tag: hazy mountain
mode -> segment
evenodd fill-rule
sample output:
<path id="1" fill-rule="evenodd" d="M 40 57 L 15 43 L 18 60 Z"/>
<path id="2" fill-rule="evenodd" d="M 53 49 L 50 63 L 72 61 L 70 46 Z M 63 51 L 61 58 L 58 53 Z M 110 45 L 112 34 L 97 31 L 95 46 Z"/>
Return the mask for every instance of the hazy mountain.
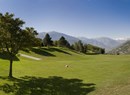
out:
<path id="1" fill-rule="evenodd" d="M 47 32 L 40 32 L 42 33 L 38 33 L 37 37 L 43 39 L 45 37 L 46 33 Z"/>
<path id="2" fill-rule="evenodd" d="M 122 44 L 122 42 L 117 41 L 119 40 L 110 39 L 112 38 L 103 37 L 101 38 L 97 38 L 96 40 L 101 43 L 105 44 L 103 45 L 110 49 L 114 48 Z"/>
<path id="3" fill-rule="evenodd" d="M 120 41 L 109 38 L 105 37 L 97 38 L 89 39 L 84 37 L 80 37 L 78 38 L 68 35 L 66 35 L 66 34 L 53 31 L 52 32 L 48 32 L 49 34 L 52 38 L 52 40 L 60 40 L 58 39 L 62 36 L 64 36 L 71 44 L 80 40 L 82 40 L 82 42 L 86 44 L 90 44 L 100 47 L 105 48 L 107 51 L 112 49 L 122 44 L 124 41 L 118 40 Z M 45 37 L 46 32 L 41 32 L 43 33 L 39 33 L 38 37 L 42 39 Z"/>
<path id="4" fill-rule="evenodd" d="M 80 41 L 81 39 L 83 43 L 91 44 L 97 46 L 101 47 L 106 48 L 104 44 L 100 42 L 95 39 L 90 39 L 83 37 L 79 37 Z"/>
<path id="5" fill-rule="evenodd" d="M 116 48 L 109 52 L 111 54 L 130 54 L 130 40 L 124 43 L 120 46 Z"/>
<path id="6" fill-rule="evenodd" d="M 83 38 L 78 38 L 80 39 L 85 43 L 87 43 L 98 46 L 104 48 L 108 51 L 122 44 L 122 42 L 120 42 L 120 41 L 109 38 L 105 37 L 97 38 L 90 39 L 86 38 L 81 37 Z"/>
<path id="7" fill-rule="evenodd" d="M 72 44 L 75 42 L 79 41 L 79 39 L 75 37 L 61 33 L 53 31 L 52 32 L 48 32 L 49 35 L 51 36 L 52 40 L 59 40 L 60 37 L 63 36 L 67 39 L 66 40 L 70 41 L 68 42 Z M 45 36 L 46 32 L 41 32 L 43 33 L 39 33 L 38 38 L 39 38 L 43 39 Z"/>

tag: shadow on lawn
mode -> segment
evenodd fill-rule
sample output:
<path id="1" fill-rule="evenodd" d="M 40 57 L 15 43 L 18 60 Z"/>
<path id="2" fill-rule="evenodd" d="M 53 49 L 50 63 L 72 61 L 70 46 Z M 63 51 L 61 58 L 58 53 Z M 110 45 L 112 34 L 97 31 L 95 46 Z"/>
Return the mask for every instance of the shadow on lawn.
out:
<path id="1" fill-rule="evenodd" d="M 71 55 L 71 54 L 65 51 L 55 48 L 31 48 L 31 51 L 37 54 L 39 54 L 45 56 L 56 56 L 49 52 L 55 52 L 55 51 L 66 54 Z"/>
<path id="2" fill-rule="evenodd" d="M 57 48 L 47 48 L 49 49 L 45 48 L 44 49 L 44 50 L 52 52 L 56 51 L 62 53 L 66 54 L 71 55 L 71 54 L 67 52 Z"/>
<path id="3" fill-rule="evenodd" d="M 9 60 L 10 58 L 7 52 L 0 52 L 0 58 L 5 60 Z M 19 61 L 19 59 L 16 55 L 14 58 L 14 61 Z"/>
<path id="4" fill-rule="evenodd" d="M 41 48 L 31 48 L 31 51 L 37 54 L 39 54 L 43 56 L 54 56 L 52 57 L 56 56 L 48 52 Z"/>
<path id="5" fill-rule="evenodd" d="M 34 77 L 27 76 L 23 77 L 19 78 L 21 79 L 17 79 L 15 78 L 11 80 L 13 83 L 12 85 L 7 83 L 0 86 L 0 90 L 4 91 L 6 93 L 11 93 L 11 92 L 15 95 L 86 95 L 91 92 L 95 90 L 95 86 L 94 85 L 96 84 L 90 83 L 82 83 L 82 80 L 78 79 L 67 79 L 60 77 L 55 76 L 47 78 L 38 77 Z M 2 76 L 0 79 L 3 79 Z"/>

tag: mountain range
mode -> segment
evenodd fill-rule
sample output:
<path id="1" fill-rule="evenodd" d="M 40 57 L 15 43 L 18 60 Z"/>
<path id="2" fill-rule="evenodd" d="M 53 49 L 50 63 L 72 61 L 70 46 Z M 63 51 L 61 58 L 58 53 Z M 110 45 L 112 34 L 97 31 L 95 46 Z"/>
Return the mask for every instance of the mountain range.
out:
<path id="1" fill-rule="evenodd" d="M 68 40 L 70 44 L 72 44 L 80 40 L 83 40 L 81 41 L 85 44 L 91 44 L 99 47 L 104 48 L 107 50 L 105 51 L 109 51 L 113 49 L 114 48 L 118 47 L 119 46 L 127 40 L 120 40 L 122 39 L 117 40 L 106 37 L 97 38 L 93 38 L 89 39 L 91 38 L 81 37 L 76 37 L 72 36 L 62 33 L 61 33 L 54 31 L 50 31 L 52 32 L 43 32 L 39 33 L 37 37 L 43 39 L 45 37 L 46 33 L 47 33 L 51 36 L 52 40 L 59 40 L 60 37 L 63 36 L 67 39 L 65 40 Z"/>

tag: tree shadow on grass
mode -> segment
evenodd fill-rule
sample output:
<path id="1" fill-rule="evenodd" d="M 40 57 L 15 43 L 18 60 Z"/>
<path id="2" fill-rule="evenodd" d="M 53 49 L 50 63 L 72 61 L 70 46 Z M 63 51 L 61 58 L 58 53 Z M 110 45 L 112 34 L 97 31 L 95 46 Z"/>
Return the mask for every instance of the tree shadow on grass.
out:
<path id="1" fill-rule="evenodd" d="M 44 50 L 52 52 L 56 51 L 62 53 L 70 55 L 73 55 L 69 53 L 60 49 L 56 48 L 50 48 L 46 49 L 48 48 L 43 48 Z"/>
<path id="2" fill-rule="evenodd" d="M 27 48 L 24 48 L 21 50 L 27 53 L 30 53 L 30 50 Z"/>
<path id="3" fill-rule="evenodd" d="M 34 77 L 27 76 L 23 77 L 19 79 L 14 79 L 10 80 L 13 81 L 13 84 L 9 84 L 7 83 L 0 86 L 0 90 L 1 90 L 8 94 L 9 93 L 13 93 L 15 95 L 86 95 L 91 92 L 95 90 L 95 84 L 91 83 L 82 83 L 82 80 L 78 79 L 67 79 L 60 77 L 55 76 L 47 78 L 38 77 Z M 2 79 L 1 77 L 0 79 Z"/>
<path id="4" fill-rule="evenodd" d="M 37 54 L 39 54 L 45 56 L 56 56 L 49 52 L 55 52 L 55 51 L 66 54 L 71 55 L 71 54 L 67 52 L 60 49 L 54 48 L 31 48 L 31 51 Z"/>
<path id="5" fill-rule="evenodd" d="M 37 54 L 44 56 L 54 56 L 52 57 L 56 56 L 48 52 L 41 48 L 31 48 L 31 51 Z"/>
<path id="6" fill-rule="evenodd" d="M 10 60 L 10 57 L 8 53 L 6 52 L 0 52 L 0 58 L 6 60 Z M 16 55 L 13 60 L 15 61 L 19 61 L 19 59 Z"/>

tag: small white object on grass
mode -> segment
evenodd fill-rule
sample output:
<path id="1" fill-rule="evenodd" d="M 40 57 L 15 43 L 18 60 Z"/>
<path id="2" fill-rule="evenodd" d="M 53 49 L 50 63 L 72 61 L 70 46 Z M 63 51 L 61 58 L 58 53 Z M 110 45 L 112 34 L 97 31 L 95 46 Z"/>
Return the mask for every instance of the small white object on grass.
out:
<path id="1" fill-rule="evenodd" d="M 64 66 L 67 68 L 70 66 L 66 65 Z"/>

